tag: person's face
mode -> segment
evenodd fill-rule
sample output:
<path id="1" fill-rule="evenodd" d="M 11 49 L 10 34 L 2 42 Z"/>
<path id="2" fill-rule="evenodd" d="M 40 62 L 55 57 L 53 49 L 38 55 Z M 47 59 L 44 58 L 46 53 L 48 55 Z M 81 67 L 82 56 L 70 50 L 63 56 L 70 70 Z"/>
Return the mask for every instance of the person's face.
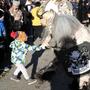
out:
<path id="1" fill-rule="evenodd" d="M 14 5 L 13 6 L 13 11 L 16 12 L 18 11 L 19 7 Z"/>

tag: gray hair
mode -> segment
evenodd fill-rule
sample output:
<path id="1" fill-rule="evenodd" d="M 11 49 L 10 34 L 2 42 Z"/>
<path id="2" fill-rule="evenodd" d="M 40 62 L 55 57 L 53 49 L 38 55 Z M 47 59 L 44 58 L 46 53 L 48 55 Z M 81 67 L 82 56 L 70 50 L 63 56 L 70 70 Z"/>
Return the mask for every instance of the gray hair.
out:
<path id="1" fill-rule="evenodd" d="M 55 41 L 59 44 L 62 38 L 68 37 L 72 37 L 78 29 L 79 31 L 82 26 L 83 28 L 83 26 L 76 17 L 69 15 L 58 15 L 60 16 L 56 15 L 53 21 L 53 25 L 51 26 L 53 26 L 52 31 L 52 36 L 54 40 L 55 38 Z"/>

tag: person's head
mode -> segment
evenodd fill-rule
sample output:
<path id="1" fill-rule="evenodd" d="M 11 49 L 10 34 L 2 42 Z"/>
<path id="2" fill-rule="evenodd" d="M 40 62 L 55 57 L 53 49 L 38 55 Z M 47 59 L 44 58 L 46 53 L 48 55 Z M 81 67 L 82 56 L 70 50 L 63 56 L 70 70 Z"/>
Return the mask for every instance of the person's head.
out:
<path id="1" fill-rule="evenodd" d="M 1 7 L 4 6 L 5 0 L 0 0 L 0 5 Z"/>
<path id="2" fill-rule="evenodd" d="M 27 36 L 25 32 L 21 31 L 16 31 L 18 32 L 11 32 L 10 36 L 14 39 L 16 39 L 23 42 L 27 41 Z"/>
<path id="3" fill-rule="evenodd" d="M 34 5 L 38 7 L 39 6 L 42 4 L 38 1 L 37 2 L 36 1 Z"/>
<path id="4" fill-rule="evenodd" d="M 12 4 L 13 10 L 18 11 L 20 5 L 20 1 L 18 0 L 13 0 Z"/>
<path id="5" fill-rule="evenodd" d="M 43 26 L 47 26 L 51 23 L 52 23 L 54 17 L 54 13 L 55 14 L 53 10 L 49 10 L 51 11 L 47 11 L 42 14 L 41 23 Z"/>

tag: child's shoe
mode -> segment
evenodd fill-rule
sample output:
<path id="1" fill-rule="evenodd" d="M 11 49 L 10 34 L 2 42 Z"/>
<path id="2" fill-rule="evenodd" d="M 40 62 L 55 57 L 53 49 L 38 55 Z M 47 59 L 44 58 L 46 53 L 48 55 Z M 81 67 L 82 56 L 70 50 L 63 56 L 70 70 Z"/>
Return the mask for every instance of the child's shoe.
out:
<path id="1" fill-rule="evenodd" d="M 37 82 L 37 80 L 35 79 L 29 79 L 28 81 L 28 85 L 31 85 Z"/>
<path id="2" fill-rule="evenodd" d="M 19 82 L 21 80 L 16 77 L 18 76 L 14 76 L 10 78 L 12 80 L 16 82 Z"/>
<path id="3" fill-rule="evenodd" d="M 8 72 L 10 69 L 11 68 L 5 67 L 4 70 L 6 72 Z"/>

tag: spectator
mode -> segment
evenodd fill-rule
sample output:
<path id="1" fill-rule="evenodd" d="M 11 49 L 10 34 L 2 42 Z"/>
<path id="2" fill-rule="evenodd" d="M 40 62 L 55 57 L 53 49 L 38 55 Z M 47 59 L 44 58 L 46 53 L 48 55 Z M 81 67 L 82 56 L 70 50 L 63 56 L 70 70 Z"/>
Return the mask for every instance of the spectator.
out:
<path id="1" fill-rule="evenodd" d="M 39 3 L 41 2 L 35 2 L 35 7 L 33 7 L 33 9 L 31 11 L 32 17 L 33 15 L 32 23 L 34 36 L 34 42 L 38 37 L 41 38 L 41 35 L 43 28 L 41 24 L 41 20 L 38 15 L 37 13 L 39 9 L 41 4 Z"/>
<path id="2" fill-rule="evenodd" d="M 33 6 L 33 4 L 31 0 L 27 0 L 24 6 L 22 6 L 21 11 L 22 9 L 23 17 L 23 25 L 22 29 L 25 30 L 25 31 L 28 36 L 28 38 L 27 43 L 31 45 L 32 43 L 33 45 L 33 36 L 32 23 L 32 19 L 31 10 Z"/>
<path id="3" fill-rule="evenodd" d="M 33 9 L 32 5 L 32 1 L 30 0 L 26 0 L 25 6 L 28 12 L 31 12 L 32 7 Z"/>
<path id="4" fill-rule="evenodd" d="M 5 10 L 5 16 L 4 21 L 5 19 L 6 34 L 6 50 L 5 48 L 6 55 L 6 59 L 8 60 L 6 60 L 10 67 L 11 67 L 10 54 L 11 56 L 11 49 L 9 47 L 10 42 L 13 40 L 10 36 L 10 34 L 12 31 L 13 29 L 15 31 L 20 30 L 23 24 L 23 16 L 21 10 L 19 8 L 20 2 L 17 0 L 13 0 L 12 3 L 12 5 L 9 10 Z"/>
<path id="5" fill-rule="evenodd" d="M 76 18 L 77 17 L 78 5 L 78 4 L 77 0 L 71 0 L 71 1 L 73 8 L 73 14 Z"/>
<path id="6" fill-rule="evenodd" d="M 5 61 L 6 61 L 5 58 L 5 49 L 6 35 L 6 29 L 4 23 L 4 12 L 1 8 L 0 10 L 0 56 L 1 58 L 0 69 L 4 69 L 4 65 L 6 64 Z"/>
<path id="7" fill-rule="evenodd" d="M 17 0 L 13 0 L 13 2 L 11 8 L 9 10 L 11 16 L 11 20 L 12 26 L 11 24 L 12 30 L 20 30 L 23 24 L 23 16 L 22 12 L 19 7 L 20 5 L 20 1 L 19 0 L 15 1 Z"/>
<path id="8" fill-rule="evenodd" d="M 78 6 L 78 11 L 77 16 L 78 14 L 78 19 L 79 19 L 81 23 L 86 24 L 84 25 L 88 26 L 89 19 L 88 18 L 88 14 L 87 16 L 88 12 L 88 0 L 80 0 Z"/>

